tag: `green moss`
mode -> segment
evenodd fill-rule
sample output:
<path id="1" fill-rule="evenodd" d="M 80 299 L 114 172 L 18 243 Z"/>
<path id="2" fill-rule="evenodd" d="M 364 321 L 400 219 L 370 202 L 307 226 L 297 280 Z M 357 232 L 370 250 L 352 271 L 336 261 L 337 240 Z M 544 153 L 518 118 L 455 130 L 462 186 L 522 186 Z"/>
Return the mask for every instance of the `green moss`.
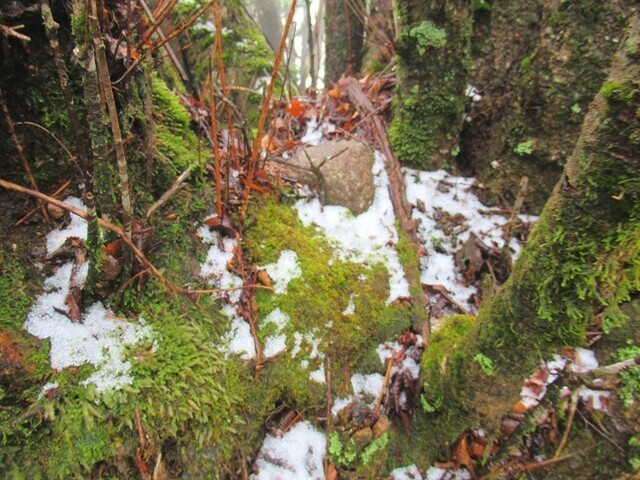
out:
<path id="1" fill-rule="evenodd" d="M 610 82 L 605 82 L 605 83 L 600 90 L 600 94 L 612 101 L 622 102 L 627 103 L 633 99 L 634 95 L 638 94 L 638 89 L 626 83 Z"/>
<path id="2" fill-rule="evenodd" d="M 430 344 L 423 356 L 422 363 L 423 376 L 425 380 L 423 398 L 423 405 L 428 405 L 437 410 L 446 401 L 448 405 L 456 395 L 455 379 L 459 373 L 455 373 L 461 357 L 467 355 L 461 347 L 467 340 L 467 336 L 475 322 L 473 317 L 462 315 L 456 315 L 447 318 L 442 327 L 431 335 Z"/>
<path id="3" fill-rule="evenodd" d="M 470 59 L 471 15 L 467 2 L 448 2 L 444 8 L 437 2 L 424 2 L 418 6 L 406 1 L 398 2 L 398 12 L 403 29 L 398 41 L 399 75 L 401 81 L 398 91 L 398 101 L 394 118 L 389 131 L 391 144 L 401 161 L 431 169 L 440 168 L 452 158 L 452 151 L 456 148 L 458 134 L 462 125 L 468 72 L 471 67 Z M 428 47 L 430 51 L 429 62 L 425 63 L 421 55 L 414 54 L 426 51 Z M 445 26 L 446 32 L 432 22 L 434 18 L 438 19 L 438 25 Z"/>
<path id="4" fill-rule="evenodd" d="M 433 22 L 427 20 L 414 27 L 410 28 L 406 34 L 413 38 L 416 43 L 419 55 L 423 56 L 429 46 L 436 49 L 443 48 L 446 44 L 446 31 L 443 29 L 436 26 Z"/>
<path id="5" fill-rule="evenodd" d="M 351 389 L 347 378 L 356 371 L 379 371 L 381 367 L 374 346 L 397 335 L 412 324 L 410 309 L 399 305 L 386 307 L 385 300 L 388 296 L 388 273 L 383 265 L 364 266 L 338 260 L 328 242 L 317 235 L 313 229 L 302 226 L 292 208 L 278 205 L 269 201 L 256 214 L 256 222 L 246 234 L 247 254 L 256 264 L 263 265 L 277 261 L 282 250 L 292 250 L 297 253 L 303 277 L 291 281 L 286 295 L 276 295 L 267 291 L 258 291 L 256 295 L 260 306 L 260 314 L 262 318 L 278 307 L 291 318 L 287 332 L 290 343 L 293 331 L 320 335 L 320 351 L 331 351 L 334 372 L 345 372 L 344 376 L 334 373 L 334 387 L 342 396 Z M 346 316 L 342 314 L 351 300 L 355 303 L 355 313 Z M 320 365 L 318 359 L 311 359 L 312 367 L 317 369 Z M 301 361 L 297 358 L 290 368 Z"/>
<path id="6" fill-rule="evenodd" d="M 191 118 L 179 99 L 156 74 L 152 74 L 152 80 L 154 115 L 155 119 L 154 136 L 157 159 L 159 163 L 155 168 L 154 180 L 158 191 L 162 192 L 167 189 L 179 174 L 187 168 L 193 168 L 199 165 L 198 146 L 198 139 L 190 129 Z M 203 155 L 208 155 L 206 149 Z"/>
<path id="7" fill-rule="evenodd" d="M 31 304 L 31 297 L 29 293 L 30 286 L 28 280 L 26 270 L 15 256 L 0 249 L 0 270 L 4 272 L 0 279 L 0 327 L 3 329 L 16 329 L 21 327 L 25 320 Z"/>

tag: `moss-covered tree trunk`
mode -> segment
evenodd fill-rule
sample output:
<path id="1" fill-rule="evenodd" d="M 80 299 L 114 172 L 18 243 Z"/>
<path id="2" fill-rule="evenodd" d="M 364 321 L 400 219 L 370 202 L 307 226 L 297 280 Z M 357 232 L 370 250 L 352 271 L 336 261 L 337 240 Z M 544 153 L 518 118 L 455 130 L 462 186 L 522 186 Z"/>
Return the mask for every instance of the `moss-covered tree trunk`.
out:
<path id="1" fill-rule="evenodd" d="M 521 175 L 529 176 L 531 192 L 526 200 L 537 212 L 541 209 L 562 172 L 563 167 L 580 132 L 580 127 L 589 104 L 606 76 L 633 2 L 603 2 L 590 0 L 579 2 L 517 1 L 475 3 L 472 44 L 473 70 L 468 81 L 479 93 L 480 97 L 467 99 L 467 115 L 461 138 L 461 151 L 455 162 L 465 173 L 477 175 L 494 190 L 511 202 L 516 193 Z"/>
<path id="2" fill-rule="evenodd" d="M 640 289 L 640 16 L 637 11 L 631 18 L 627 36 L 621 39 L 610 74 L 586 115 L 578 142 L 567 162 L 561 180 L 556 186 L 508 281 L 490 302 L 481 309 L 477 320 L 466 335 L 464 325 L 457 318 L 445 331 L 449 333 L 457 332 L 457 345 L 450 347 L 443 342 L 451 340 L 451 335 L 437 334 L 424 359 L 426 397 L 433 401 L 446 398 L 449 412 L 461 407 L 463 415 L 476 414 L 477 420 L 490 427 L 516 402 L 524 378 L 532 372 L 543 358 L 560 347 L 582 345 L 588 325 L 596 319 L 602 323 L 604 331 L 625 321 L 619 305 Z M 490 359 L 497 375 L 490 377 L 483 373 L 474 358 L 480 353 Z"/>
<path id="3" fill-rule="evenodd" d="M 325 19 L 327 35 L 325 41 L 325 51 L 326 55 L 325 68 L 325 84 L 329 85 L 339 79 L 342 74 L 354 75 L 360 72 L 362 66 L 363 52 L 364 26 L 362 22 L 349 6 L 347 0 L 326 0 L 325 7 Z"/>
<path id="4" fill-rule="evenodd" d="M 470 45 L 472 24 L 470 0 L 435 1 L 399 0 L 397 6 L 401 27 L 398 44 L 399 71 L 401 84 L 398 90 L 398 108 L 389 133 L 393 148 L 402 161 L 433 169 L 441 167 L 459 152 L 458 139 L 463 120 L 465 92 L 471 66 Z"/>

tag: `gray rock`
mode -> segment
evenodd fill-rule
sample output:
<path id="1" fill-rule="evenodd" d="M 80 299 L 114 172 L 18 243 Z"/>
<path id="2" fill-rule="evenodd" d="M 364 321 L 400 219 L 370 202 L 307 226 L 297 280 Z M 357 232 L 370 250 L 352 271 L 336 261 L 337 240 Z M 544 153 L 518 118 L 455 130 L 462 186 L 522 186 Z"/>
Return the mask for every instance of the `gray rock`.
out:
<path id="1" fill-rule="evenodd" d="M 371 206 L 375 195 L 375 187 L 372 169 L 374 162 L 374 150 L 358 141 L 342 139 L 338 141 L 328 141 L 322 142 L 315 146 L 300 148 L 292 159 L 288 162 L 291 167 L 292 175 L 298 182 L 314 187 L 319 187 L 321 204 L 326 205 L 340 205 L 350 209 L 355 215 L 364 212 Z"/>

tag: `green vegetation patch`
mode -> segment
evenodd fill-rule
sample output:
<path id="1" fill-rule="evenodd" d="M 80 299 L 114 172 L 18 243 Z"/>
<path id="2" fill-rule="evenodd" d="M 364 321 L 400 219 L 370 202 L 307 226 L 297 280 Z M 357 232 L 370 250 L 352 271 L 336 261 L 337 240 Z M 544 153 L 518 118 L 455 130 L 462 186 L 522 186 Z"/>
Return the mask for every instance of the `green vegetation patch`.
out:
<path id="1" fill-rule="evenodd" d="M 279 295 L 263 290 L 257 292 L 260 316 L 264 317 L 277 308 L 289 316 L 290 320 L 286 328 L 289 353 L 294 347 L 294 332 L 311 335 L 318 339 L 320 352 L 332 352 L 333 387 L 341 396 L 350 392 L 349 378 L 352 373 L 381 371 L 381 365 L 374 348 L 380 343 L 395 339 L 402 330 L 410 327 L 410 310 L 403 306 L 386 306 L 385 301 L 388 296 L 388 273 L 382 264 L 367 266 L 337 260 L 328 242 L 312 229 L 303 226 L 292 208 L 268 200 L 256 214 L 255 223 L 246 234 L 247 256 L 258 266 L 276 262 L 284 249 L 296 252 L 303 275 L 289 282 L 287 294 Z M 308 353 L 304 351 L 311 348 L 310 342 L 302 341 L 302 353 L 292 360 L 293 372 Z M 275 362 L 274 370 L 289 361 L 288 353 Z M 320 368 L 322 359 L 310 359 L 310 368 Z M 343 314 L 351 302 L 355 306 L 353 313 Z"/>

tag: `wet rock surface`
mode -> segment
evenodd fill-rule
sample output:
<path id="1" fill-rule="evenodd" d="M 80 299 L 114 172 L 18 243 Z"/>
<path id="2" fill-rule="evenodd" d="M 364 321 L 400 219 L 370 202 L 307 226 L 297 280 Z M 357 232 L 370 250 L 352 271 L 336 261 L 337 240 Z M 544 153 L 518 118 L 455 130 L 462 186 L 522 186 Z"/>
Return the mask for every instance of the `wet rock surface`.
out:
<path id="1" fill-rule="evenodd" d="M 355 215 L 367 210 L 372 204 L 375 194 L 374 178 L 372 172 L 374 161 L 374 150 L 355 140 L 344 140 L 322 142 L 315 146 L 301 148 L 289 162 L 293 177 L 299 182 L 319 190 L 322 204 L 327 205 L 341 205 L 351 210 Z"/>

